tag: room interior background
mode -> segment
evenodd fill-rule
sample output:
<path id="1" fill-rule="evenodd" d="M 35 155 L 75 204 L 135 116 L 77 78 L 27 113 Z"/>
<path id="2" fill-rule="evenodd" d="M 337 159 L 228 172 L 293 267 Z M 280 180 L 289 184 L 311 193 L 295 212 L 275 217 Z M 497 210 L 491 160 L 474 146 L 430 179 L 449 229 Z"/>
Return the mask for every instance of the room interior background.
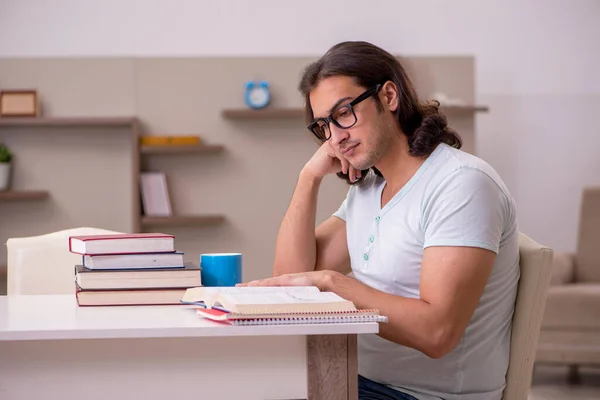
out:
<path id="1" fill-rule="evenodd" d="M 497 169 L 517 201 L 521 229 L 542 243 L 559 251 L 574 251 L 582 187 L 600 184 L 600 136 L 595 114 L 600 107 L 600 78 L 595 72 L 599 54 L 593 50 L 593 38 L 600 37 L 600 27 L 595 19 L 599 5 L 593 0 L 538 2 L 505 1 L 484 4 L 475 0 L 448 2 L 374 1 L 367 11 L 360 1 L 306 1 L 300 4 L 260 0 L 249 2 L 241 0 L 226 3 L 182 1 L 107 1 L 98 3 L 63 0 L 57 2 L 1 0 L 0 9 L 0 56 L 15 82 L 33 87 L 58 65 L 51 59 L 68 58 L 62 65 L 88 69 L 88 78 L 101 67 L 113 74 L 113 86 L 106 87 L 106 81 L 92 82 L 86 87 L 78 74 L 60 83 L 58 100 L 50 103 L 48 112 L 57 115 L 91 114 L 132 115 L 135 110 L 152 117 L 140 120 L 149 133 L 197 134 L 214 144 L 225 144 L 225 152 L 196 158 L 152 158 L 157 168 L 168 168 L 176 208 L 185 212 L 200 207 L 210 213 L 234 209 L 245 227 L 279 224 L 295 182 L 289 180 L 289 173 L 250 161 L 266 145 L 282 149 L 274 160 L 294 168 L 302 165 L 314 148 L 305 130 L 284 131 L 282 121 L 229 121 L 218 115 L 223 105 L 242 106 L 242 86 L 237 97 L 228 90 L 219 91 L 202 79 L 189 81 L 188 76 L 174 76 L 169 83 L 159 79 L 179 68 L 194 77 L 200 67 L 191 58 L 225 58 L 230 69 L 237 57 L 271 57 L 292 63 L 313 59 L 341 40 L 368 40 L 399 55 L 437 57 L 464 55 L 473 58 L 473 103 L 489 106 L 490 112 L 475 115 L 475 153 Z M 86 133 L 85 140 L 98 141 L 84 152 L 68 152 L 69 147 L 84 139 L 74 132 L 54 134 L 68 160 L 40 154 L 35 163 L 81 162 L 114 170 L 135 168 L 126 161 L 125 135 L 112 129 L 103 136 Z M 204 243 L 222 239 L 223 251 L 231 251 L 240 237 L 239 224 L 224 224 L 207 229 L 183 228 L 194 241 L 184 245 L 199 251 Z M 278 100 L 295 107 L 301 100 L 295 89 L 300 71 L 293 68 L 282 70 L 265 62 L 260 78 L 277 81 Z M 248 180 L 265 171 L 272 174 L 280 194 L 265 202 L 259 185 L 250 204 L 242 197 L 236 197 L 235 187 L 246 187 Z M 44 222 L 44 204 L 1 204 L 2 232 L 19 221 L 3 216 L 23 213 Z M 325 187 L 320 217 L 330 213 L 343 197 L 346 188 L 334 179 Z M 123 177 L 114 172 L 116 192 L 111 205 L 125 204 L 131 209 L 132 199 Z M 248 233 L 252 248 L 271 257 L 272 238 Z M 31 131 L 18 136 L 21 142 L 36 141 L 51 146 L 50 139 Z M 71 202 L 94 201 L 93 174 L 84 179 L 92 192 Z M 126 221 L 126 211 L 109 212 L 98 206 L 99 215 Z M 102 106 L 94 105 L 83 98 L 64 108 L 81 90 Z M 236 71 L 237 80 L 255 78 L 253 68 Z M 208 201 L 227 186 L 234 188 L 217 203 Z M 214 120 L 200 119 L 199 111 L 213 108 Z M 226 140 L 218 136 L 219 127 L 227 125 L 232 133 Z M 252 209 L 269 211 L 274 217 L 264 221 Z M 189 181 L 203 182 L 196 190 L 185 190 Z M 226 149 L 233 143 L 247 153 Z M 18 80 L 29 72 L 34 82 Z M 165 106 L 175 102 L 174 115 Z M 271 266 L 257 268 L 260 275 Z M 18 62 L 25 69 L 14 70 Z M 0 71 L 0 87 L 5 79 Z M 80 185 L 69 180 L 65 185 Z"/>
<path id="2" fill-rule="evenodd" d="M 256 279 L 270 275 L 278 227 L 289 203 L 300 170 L 319 146 L 306 129 L 302 113 L 302 99 L 296 88 L 299 74 L 315 57 L 248 57 L 92 58 L 0 58 L 0 82 L 10 87 L 34 86 L 39 92 L 43 116 L 29 121 L 10 117 L 0 119 L 0 137 L 14 152 L 13 190 L 43 190 L 49 192 L 47 198 L 2 202 L 0 236 L 4 242 L 10 237 L 31 236 L 76 226 L 90 226 L 125 232 L 163 232 L 175 235 L 177 249 L 184 252 L 186 260 L 198 263 L 199 254 L 205 252 L 239 252 L 243 253 L 244 279 Z M 474 61 L 472 57 L 402 57 L 407 69 L 423 98 L 439 91 L 463 101 L 465 106 L 444 108 L 451 125 L 461 132 L 465 151 L 475 152 L 475 115 L 486 108 L 474 105 Z M 167 225 L 140 217 L 139 171 L 165 172 L 174 216 L 185 220 L 167 219 Z M 214 146 L 222 146 L 222 151 L 147 153 L 147 147 L 138 145 L 138 135 L 198 135 L 209 151 Z M 337 210 L 347 193 L 348 185 L 333 175 L 323 182 L 319 195 L 318 224 Z M 270 82 L 273 99 L 266 111 L 275 116 L 251 110 L 243 101 L 245 84 L 250 79 Z M 200 216 L 209 220 L 194 220 Z"/>

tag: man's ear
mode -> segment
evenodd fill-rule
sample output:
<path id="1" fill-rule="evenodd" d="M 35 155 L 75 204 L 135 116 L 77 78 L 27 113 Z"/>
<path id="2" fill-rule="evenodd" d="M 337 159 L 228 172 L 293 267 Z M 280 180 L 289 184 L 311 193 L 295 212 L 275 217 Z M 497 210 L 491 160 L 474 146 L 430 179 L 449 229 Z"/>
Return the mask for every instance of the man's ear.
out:
<path id="1" fill-rule="evenodd" d="M 387 81 L 383 86 L 380 92 L 383 96 L 383 100 L 384 108 L 386 108 L 393 112 L 397 111 L 399 100 L 399 92 L 397 87 L 393 81 Z"/>

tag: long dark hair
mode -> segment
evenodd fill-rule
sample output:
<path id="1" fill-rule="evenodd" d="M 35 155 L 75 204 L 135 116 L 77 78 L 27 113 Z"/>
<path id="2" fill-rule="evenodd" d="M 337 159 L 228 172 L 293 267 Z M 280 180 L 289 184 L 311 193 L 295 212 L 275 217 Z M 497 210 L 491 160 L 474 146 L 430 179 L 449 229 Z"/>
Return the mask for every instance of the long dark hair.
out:
<path id="1" fill-rule="evenodd" d="M 307 66 L 303 72 L 298 88 L 305 99 L 305 114 L 307 123 L 313 120 L 314 116 L 309 97 L 310 91 L 314 89 L 322 79 L 334 76 L 347 76 L 353 78 L 358 85 L 368 88 L 391 80 L 396 86 L 399 92 L 399 104 L 395 112 L 396 117 L 403 133 L 408 138 L 409 154 L 413 156 L 425 156 L 430 154 L 438 144 L 445 143 L 456 148 L 462 148 L 462 142 L 458 134 L 447 126 L 447 118 L 439 111 L 439 102 L 420 102 L 412 83 L 398 59 L 386 51 L 370 43 L 361 41 L 339 43 L 327 51 L 321 58 Z M 347 174 L 338 173 L 339 177 L 351 183 L 359 183 L 367 174 L 368 170 L 364 170 L 359 181 L 350 182 Z M 375 97 L 379 110 L 383 109 L 378 97 Z M 381 176 L 377 169 L 373 168 L 374 172 Z"/>

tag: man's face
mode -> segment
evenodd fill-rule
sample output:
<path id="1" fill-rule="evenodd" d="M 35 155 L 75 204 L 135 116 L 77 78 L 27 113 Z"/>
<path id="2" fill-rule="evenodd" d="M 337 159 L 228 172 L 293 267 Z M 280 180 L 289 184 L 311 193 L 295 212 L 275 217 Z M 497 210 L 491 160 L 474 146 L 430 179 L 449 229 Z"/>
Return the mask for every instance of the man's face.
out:
<path id="1" fill-rule="evenodd" d="M 357 122 L 349 128 L 341 128 L 332 123 L 328 124 L 331 132 L 331 137 L 328 142 L 341 155 L 356 169 L 365 170 L 375 165 L 385 153 L 392 134 L 389 128 L 389 116 L 377 108 L 375 97 L 381 95 L 378 93 L 366 99 L 353 107 Z M 344 76 L 337 76 L 323 79 L 309 95 L 314 118 L 327 117 L 332 112 L 346 105 L 365 92 L 366 88 L 357 85 L 352 78 Z M 385 110 L 387 104 L 383 104 Z M 380 97 L 384 102 L 384 98 Z"/>

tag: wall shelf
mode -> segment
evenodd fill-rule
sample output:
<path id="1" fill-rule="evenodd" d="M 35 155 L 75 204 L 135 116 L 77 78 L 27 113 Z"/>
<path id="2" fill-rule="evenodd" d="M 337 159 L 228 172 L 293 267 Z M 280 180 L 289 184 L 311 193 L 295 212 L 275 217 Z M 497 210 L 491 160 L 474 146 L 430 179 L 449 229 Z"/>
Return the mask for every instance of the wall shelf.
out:
<path id="1" fill-rule="evenodd" d="M 222 111 L 222 117 L 229 119 L 264 119 L 287 118 L 304 118 L 304 108 L 268 108 L 256 110 L 252 109 L 241 108 L 239 109 L 226 109 Z M 488 106 L 468 105 L 451 105 L 449 106 L 441 106 L 440 108 L 442 112 L 449 114 L 466 114 L 480 112 L 488 112 L 489 110 Z"/>
<path id="2" fill-rule="evenodd" d="M 441 106 L 440 109 L 442 112 L 450 114 L 464 114 L 480 112 L 488 112 L 490 108 L 486 106 L 468 105 L 449 105 L 447 106 Z"/>
<path id="3" fill-rule="evenodd" d="M 106 140 L 111 143 L 119 143 L 118 155 L 110 154 L 108 159 L 131 160 L 131 169 L 127 168 L 118 179 L 131 188 L 131 195 L 125 192 L 118 194 L 129 201 L 119 203 L 119 208 L 125 207 L 124 212 L 132 219 L 129 221 L 111 215 L 105 223 L 116 226 L 115 230 L 136 232 L 140 231 L 139 215 L 141 214 L 138 183 L 139 179 L 139 134 L 140 124 L 137 116 L 123 116 L 118 115 L 98 116 L 93 115 L 81 116 L 0 117 L 0 134 L 3 140 L 20 158 L 25 156 L 35 158 L 35 151 L 43 152 L 45 148 L 34 140 L 20 137 L 22 133 L 42 137 L 46 135 L 75 135 L 79 137 L 73 144 L 86 151 L 84 147 L 89 138 L 93 144 Z M 63 178 L 60 174 L 51 174 L 37 166 L 33 167 L 43 178 L 49 191 L 23 191 L 17 190 L 0 193 L 0 202 L 42 200 L 48 198 L 55 188 L 60 191 L 62 187 L 60 183 Z M 82 205 L 75 199 L 57 198 L 62 207 L 73 207 L 77 209 L 99 207 L 102 200 L 92 199 L 90 204 Z M 39 222 L 38 229 L 51 229 L 61 217 L 57 214 L 52 214 L 48 220 Z M 91 162 L 100 164 L 105 157 L 97 153 Z M 77 165 L 71 173 L 78 174 L 77 170 L 85 170 L 84 166 Z M 106 173 L 100 172 L 107 180 L 102 184 L 107 184 L 108 180 L 113 178 Z M 66 158 L 72 163 L 75 159 L 70 153 Z M 53 150 L 68 152 L 64 148 L 57 147 Z M 26 177 L 18 177 L 15 179 L 28 181 Z M 11 231 L 7 226 L 2 232 Z M 18 169 L 26 169 L 23 164 Z"/>
<path id="4" fill-rule="evenodd" d="M 222 117 L 229 119 L 262 119 L 269 118 L 273 119 L 278 118 L 302 118 L 304 115 L 304 108 L 270 108 L 258 109 L 240 108 L 238 109 L 226 109 L 222 111 Z"/>
<path id="5" fill-rule="evenodd" d="M 200 144 L 198 145 L 144 145 L 140 147 L 140 152 L 143 154 L 163 154 L 167 155 L 172 154 L 172 155 L 183 154 L 209 154 L 222 152 L 225 148 L 221 145 L 214 145 Z"/>
<path id="6" fill-rule="evenodd" d="M 199 215 L 197 216 L 181 216 L 159 217 L 155 217 L 143 216 L 141 219 L 142 226 L 146 227 L 150 226 L 155 227 L 164 227 L 187 226 L 203 226 L 216 225 L 224 222 L 226 218 L 222 215 Z"/>
<path id="7" fill-rule="evenodd" d="M 5 117 L 0 119 L 0 127 L 36 126 L 49 127 L 57 126 L 58 127 L 75 127 L 79 126 L 94 127 L 119 127 L 117 126 L 129 127 L 137 123 L 137 118 L 133 117 Z"/>
<path id="8" fill-rule="evenodd" d="M 43 200 L 49 197 L 49 191 L 18 191 L 10 190 L 8 191 L 0 191 L 0 202 L 15 201 Z"/>

